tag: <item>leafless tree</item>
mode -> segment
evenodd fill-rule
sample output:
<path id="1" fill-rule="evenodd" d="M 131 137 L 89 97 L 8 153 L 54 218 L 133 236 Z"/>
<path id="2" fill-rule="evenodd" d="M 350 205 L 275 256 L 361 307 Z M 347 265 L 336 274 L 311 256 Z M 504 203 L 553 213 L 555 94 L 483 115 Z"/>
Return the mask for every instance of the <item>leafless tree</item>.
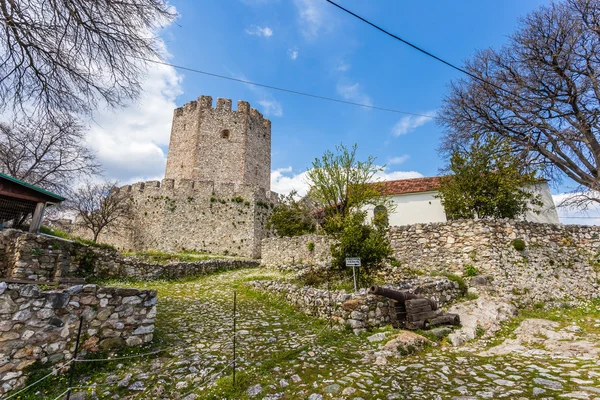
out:
<path id="1" fill-rule="evenodd" d="M 72 193 L 71 197 L 67 202 L 67 207 L 74 211 L 76 215 L 76 224 L 83 228 L 92 232 L 93 236 L 93 242 L 97 241 L 99 235 L 105 228 L 114 226 L 118 223 L 126 224 L 131 214 L 132 202 L 130 196 L 126 193 L 118 191 L 117 182 L 106 181 L 99 183 L 95 183 L 87 181 Z"/>
<path id="2" fill-rule="evenodd" d="M 163 0 L 0 0 L 0 111 L 5 107 L 12 107 L 20 112 L 39 112 L 56 117 L 62 115 L 55 112 L 70 113 L 90 112 L 100 99 L 112 106 L 122 104 L 125 100 L 136 97 L 140 88 L 140 75 L 144 70 L 146 59 L 160 59 L 160 42 L 154 35 L 157 28 L 175 17 L 173 9 Z"/>
<path id="3" fill-rule="evenodd" d="M 465 65 L 469 72 L 482 80 L 468 78 L 453 82 L 439 115 L 439 120 L 446 131 L 441 149 L 449 154 L 453 147 L 467 145 L 474 136 L 498 135 L 509 139 L 514 151 L 520 154 L 525 162 L 549 176 L 566 176 L 580 185 L 580 191 L 600 190 L 598 170 L 600 161 L 600 3 L 596 0 L 566 0 L 541 7 L 521 20 L 520 25 L 505 47 L 499 50 L 490 49 L 479 52 Z M 600 202 L 599 196 L 587 196 L 588 201 Z"/>
<path id="4" fill-rule="evenodd" d="M 95 155 L 86 147 L 84 138 L 85 132 L 82 126 L 74 118 L 64 118 L 58 122 L 54 120 L 34 120 L 24 119 L 13 121 L 9 124 L 0 124 L 0 171 L 29 183 L 64 195 L 76 180 L 82 177 L 91 176 L 99 173 L 99 166 L 95 161 Z"/>

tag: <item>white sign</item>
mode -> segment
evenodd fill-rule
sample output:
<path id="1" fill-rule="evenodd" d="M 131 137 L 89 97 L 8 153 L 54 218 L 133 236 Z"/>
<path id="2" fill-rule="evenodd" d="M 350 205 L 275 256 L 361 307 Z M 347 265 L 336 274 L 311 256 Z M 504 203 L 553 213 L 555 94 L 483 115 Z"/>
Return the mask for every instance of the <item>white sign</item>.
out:
<path id="1" fill-rule="evenodd" d="M 361 259 L 357 257 L 350 257 L 346 258 L 346 266 L 349 267 L 360 267 L 361 265 Z"/>

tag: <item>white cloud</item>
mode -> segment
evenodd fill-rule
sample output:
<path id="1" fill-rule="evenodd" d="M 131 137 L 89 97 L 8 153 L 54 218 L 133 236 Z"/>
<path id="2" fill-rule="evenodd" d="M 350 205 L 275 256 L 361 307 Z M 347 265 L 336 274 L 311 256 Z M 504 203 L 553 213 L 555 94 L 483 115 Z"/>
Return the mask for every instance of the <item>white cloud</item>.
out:
<path id="1" fill-rule="evenodd" d="M 288 49 L 288 54 L 291 60 L 296 60 L 299 54 L 297 49 L 295 48 L 293 49 Z"/>
<path id="2" fill-rule="evenodd" d="M 410 158 L 409 155 L 405 154 L 406 155 L 403 155 L 395 157 L 389 159 L 387 165 L 398 165 L 403 163 L 406 161 Z"/>
<path id="3" fill-rule="evenodd" d="M 91 123 L 88 139 L 90 146 L 97 154 L 98 160 L 103 166 L 106 178 L 129 184 L 138 180 L 163 179 L 166 162 L 166 155 L 162 148 L 168 147 L 173 111 L 176 107 L 175 99 L 181 92 L 181 76 L 170 66 L 151 64 L 146 78 L 142 85 L 142 94 L 137 102 L 126 107 L 115 111 L 106 110 L 98 112 Z"/>
<path id="4" fill-rule="evenodd" d="M 289 194 L 292 190 L 296 190 L 299 196 L 305 196 L 310 186 L 306 171 L 298 174 L 291 174 L 292 170 L 291 166 L 274 170 L 271 173 L 271 190 L 280 194 Z M 382 181 L 406 179 L 424 177 L 421 173 L 414 171 L 390 171 L 386 170 L 380 172 L 375 175 L 375 181 Z"/>
<path id="5" fill-rule="evenodd" d="M 299 174 L 288 176 L 292 171 L 292 166 L 286 168 L 282 168 L 271 171 L 271 190 L 277 193 L 287 195 L 295 189 L 300 197 L 304 196 L 308 192 L 309 186 L 307 175 L 307 172 L 303 172 Z"/>
<path id="6" fill-rule="evenodd" d="M 392 129 L 392 134 L 395 136 L 400 136 L 409 133 L 413 131 L 417 128 L 429 122 L 434 120 L 435 110 L 434 111 L 425 112 L 424 116 L 407 116 L 403 117 L 396 123 Z"/>
<path id="7" fill-rule="evenodd" d="M 420 178 L 424 176 L 420 173 L 415 171 L 389 171 L 387 168 L 383 171 L 378 173 L 374 175 L 376 181 L 384 182 L 382 181 L 401 180 L 405 179 Z"/>
<path id="8" fill-rule="evenodd" d="M 246 84 L 247 87 L 261 99 L 257 101 L 262 108 L 262 112 L 265 116 L 270 117 L 272 116 L 279 117 L 283 116 L 283 108 L 280 102 L 274 98 L 274 97 L 271 93 L 260 87 L 250 84 Z M 247 78 L 242 74 L 231 73 L 234 78 L 247 81 L 251 80 Z"/>
<path id="9" fill-rule="evenodd" d="M 328 5 L 325 1 L 319 0 L 295 0 L 295 4 L 298 10 L 300 27 L 301 33 L 307 38 L 316 38 L 322 31 L 331 29 L 333 21 L 327 9 Z"/>
<path id="10" fill-rule="evenodd" d="M 574 193 L 562 193 L 558 194 L 552 195 L 554 203 L 557 206 L 557 210 L 561 223 L 566 224 L 591 225 L 600 225 L 600 204 L 591 204 L 587 210 L 576 209 L 569 207 L 560 207 L 562 202 L 572 197 Z"/>
<path id="11" fill-rule="evenodd" d="M 336 65 L 335 70 L 339 72 L 344 72 L 348 71 L 351 67 L 351 65 L 350 64 L 343 61 L 341 61 Z"/>
<path id="12" fill-rule="evenodd" d="M 277 101 L 271 98 L 272 99 L 267 99 L 259 100 L 258 103 L 262 106 L 264 115 L 267 116 L 274 116 L 279 117 L 283 116 L 283 110 L 281 104 Z"/>
<path id="13" fill-rule="evenodd" d="M 263 27 L 252 25 L 251 27 L 245 30 L 245 32 L 249 35 L 255 36 L 270 37 L 274 34 L 273 33 L 272 29 L 267 26 Z"/>
<path id="14" fill-rule="evenodd" d="M 359 83 L 358 82 L 353 84 L 338 84 L 336 88 L 339 95 L 340 95 L 346 100 L 370 106 L 372 106 L 372 102 L 371 97 L 364 93 Z"/>

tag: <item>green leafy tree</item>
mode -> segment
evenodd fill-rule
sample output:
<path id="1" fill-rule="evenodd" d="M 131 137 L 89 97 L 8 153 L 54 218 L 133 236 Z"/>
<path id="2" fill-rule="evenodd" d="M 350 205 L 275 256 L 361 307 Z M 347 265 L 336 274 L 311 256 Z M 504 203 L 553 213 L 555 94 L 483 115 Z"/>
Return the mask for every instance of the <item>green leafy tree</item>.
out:
<path id="1" fill-rule="evenodd" d="M 513 155 L 508 141 L 496 136 L 489 136 L 484 140 L 474 140 L 467 150 L 454 149 L 450 157 L 450 164 L 448 169 L 451 174 L 442 178 L 439 196 L 449 219 L 498 218 L 515 218 L 523 215 L 528 211 L 542 205 L 539 195 L 530 189 L 531 185 L 537 182 L 535 172 L 525 170 L 522 166 L 521 160 Z"/>
<path id="2" fill-rule="evenodd" d="M 391 245 L 387 233 L 388 224 L 387 219 L 377 216 L 374 219 L 372 225 L 366 222 L 366 211 L 356 211 L 345 216 L 337 215 L 333 219 L 338 221 L 339 227 L 332 236 L 336 238 L 336 242 L 332 247 L 332 267 L 344 270 L 346 257 L 360 257 L 362 265 L 362 272 L 368 274 L 374 269 L 381 266 L 385 260 L 390 259 L 393 253 Z"/>
<path id="3" fill-rule="evenodd" d="M 316 158 L 312 164 L 312 168 L 307 171 L 307 176 L 310 186 L 309 195 L 324 211 L 327 218 L 338 214 L 344 217 L 365 207 L 383 205 L 389 210 L 394 206 L 388 196 L 382 196 L 380 192 L 380 186 L 376 180 L 376 174 L 383 171 L 384 167 L 375 165 L 375 157 L 369 156 L 366 161 L 357 160 L 357 144 L 353 145 L 350 149 L 341 144 L 336 147 L 336 153 L 329 150 L 325 152 L 321 158 Z"/>
<path id="4" fill-rule="evenodd" d="M 274 230 L 279 236 L 297 236 L 315 232 L 316 226 L 316 222 L 306 201 L 300 200 L 294 200 L 298 192 L 294 191 L 283 197 L 278 205 L 274 208 L 273 212 L 269 217 L 267 221 L 267 227 Z"/>

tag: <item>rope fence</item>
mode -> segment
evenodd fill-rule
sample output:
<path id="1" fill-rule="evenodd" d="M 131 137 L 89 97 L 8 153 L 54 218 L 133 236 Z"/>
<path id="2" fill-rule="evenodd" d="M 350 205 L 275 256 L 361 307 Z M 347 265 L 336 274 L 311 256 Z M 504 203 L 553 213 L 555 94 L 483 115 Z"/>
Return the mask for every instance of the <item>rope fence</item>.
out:
<path id="1" fill-rule="evenodd" d="M 83 323 L 83 319 L 80 319 L 76 346 L 72 359 L 61 365 L 54 368 L 46 375 L 16 392 L 4 397 L 0 397 L 0 400 L 10 400 L 27 391 L 49 378 L 56 375 L 61 370 L 72 364 L 70 371 L 69 385 L 62 393 L 53 399 L 58 400 L 64 398 L 69 399 L 72 391 L 79 389 L 91 389 L 99 387 L 116 386 L 120 382 L 100 383 L 88 385 L 72 385 L 72 379 L 74 374 L 75 366 L 79 363 L 88 363 L 105 362 L 134 359 L 138 358 L 147 357 L 160 354 L 170 350 L 183 349 L 183 346 L 169 346 L 142 353 L 122 356 L 92 359 L 80 359 L 77 354 L 79 342 L 81 338 L 81 330 Z M 235 377 L 235 373 L 238 361 L 237 358 L 238 337 L 242 337 L 242 332 L 238 331 L 236 326 L 238 317 L 237 312 L 237 295 L 234 291 L 234 305 L 233 312 L 231 341 L 224 343 L 217 349 L 211 347 L 203 350 L 214 352 L 222 352 L 233 348 L 232 361 L 228 363 L 216 373 L 214 371 L 208 372 L 200 383 L 194 384 L 194 388 L 178 398 L 184 398 L 197 391 L 209 387 L 230 368 L 233 367 L 233 383 L 236 384 Z M 289 350 L 294 351 L 306 346 L 327 329 L 332 329 L 331 322 L 333 311 L 331 298 L 328 303 L 329 309 L 329 324 L 326 325 L 314 335 L 302 339 L 297 345 L 289 347 Z"/>

